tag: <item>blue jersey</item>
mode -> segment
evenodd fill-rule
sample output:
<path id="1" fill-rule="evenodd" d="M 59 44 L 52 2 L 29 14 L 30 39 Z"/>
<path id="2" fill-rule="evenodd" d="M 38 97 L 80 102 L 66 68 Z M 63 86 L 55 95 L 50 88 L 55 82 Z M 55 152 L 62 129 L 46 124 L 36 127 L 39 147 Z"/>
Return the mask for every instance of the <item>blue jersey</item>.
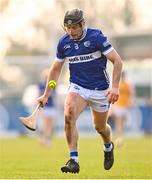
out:
<path id="1" fill-rule="evenodd" d="M 107 73 L 106 70 L 107 59 L 105 55 L 114 49 L 113 48 L 112 46 L 109 42 L 107 38 L 100 30 L 96 29 L 87 28 L 84 32 L 82 38 L 79 40 L 74 40 L 70 38 L 68 34 L 65 34 L 59 41 L 57 48 L 57 52 L 56 56 L 58 61 L 64 61 L 66 58 L 69 62 L 70 78 L 70 82 L 77 84 L 87 89 L 94 90 L 104 90 L 108 88 L 109 86 L 109 78 Z"/>

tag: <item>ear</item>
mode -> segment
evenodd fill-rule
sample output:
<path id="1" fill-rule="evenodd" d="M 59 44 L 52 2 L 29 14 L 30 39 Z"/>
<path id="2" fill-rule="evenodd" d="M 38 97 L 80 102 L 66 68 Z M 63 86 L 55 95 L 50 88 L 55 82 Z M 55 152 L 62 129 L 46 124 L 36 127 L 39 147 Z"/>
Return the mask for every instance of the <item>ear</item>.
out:
<path id="1" fill-rule="evenodd" d="M 85 20 L 84 19 L 81 23 L 81 27 L 84 28 L 85 24 Z"/>

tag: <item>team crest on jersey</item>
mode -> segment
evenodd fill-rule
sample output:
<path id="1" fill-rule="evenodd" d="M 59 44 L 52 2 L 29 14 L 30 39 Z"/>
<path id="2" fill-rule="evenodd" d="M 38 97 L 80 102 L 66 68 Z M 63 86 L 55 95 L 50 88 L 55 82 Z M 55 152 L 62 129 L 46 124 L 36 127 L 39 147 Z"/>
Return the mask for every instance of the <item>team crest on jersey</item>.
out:
<path id="1" fill-rule="evenodd" d="M 84 44 L 85 47 L 89 47 L 90 45 L 90 41 L 85 41 Z"/>

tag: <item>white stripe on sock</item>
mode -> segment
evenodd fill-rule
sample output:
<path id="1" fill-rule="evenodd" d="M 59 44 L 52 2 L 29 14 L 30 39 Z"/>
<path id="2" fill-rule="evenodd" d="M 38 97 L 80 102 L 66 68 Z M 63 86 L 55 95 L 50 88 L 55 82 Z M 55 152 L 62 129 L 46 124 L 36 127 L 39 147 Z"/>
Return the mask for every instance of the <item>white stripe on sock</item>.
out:
<path id="1" fill-rule="evenodd" d="M 105 144 L 104 147 L 104 151 L 106 152 L 110 152 L 111 151 L 113 147 L 112 142 L 109 148 L 106 148 Z"/>

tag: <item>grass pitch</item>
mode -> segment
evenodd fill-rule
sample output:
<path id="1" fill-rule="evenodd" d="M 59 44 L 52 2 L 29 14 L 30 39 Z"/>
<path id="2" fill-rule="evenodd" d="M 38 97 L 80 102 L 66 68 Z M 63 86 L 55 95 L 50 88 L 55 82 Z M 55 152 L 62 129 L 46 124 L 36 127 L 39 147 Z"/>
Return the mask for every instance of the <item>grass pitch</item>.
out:
<path id="1" fill-rule="evenodd" d="M 152 137 L 146 138 L 129 138 L 125 139 L 125 145 L 120 149 L 115 148 L 115 162 L 113 167 L 110 171 L 105 171 L 103 167 L 103 145 L 100 141 L 100 137 L 90 138 L 84 138 L 80 137 L 79 146 L 79 155 L 80 167 L 81 169 L 79 174 L 65 174 L 60 171 L 60 167 L 68 160 L 68 151 L 65 140 L 64 138 L 54 137 L 52 147 L 48 148 L 41 147 L 37 142 L 37 138 L 26 137 L 22 137 L 14 139 L 0 139 L 0 178 L 7 179 L 7 178 L 14 179 L 14 178 L 21 179 L 86 179 L 140 179 L 138 178 L 147 179 L 152 179 Z"/>

